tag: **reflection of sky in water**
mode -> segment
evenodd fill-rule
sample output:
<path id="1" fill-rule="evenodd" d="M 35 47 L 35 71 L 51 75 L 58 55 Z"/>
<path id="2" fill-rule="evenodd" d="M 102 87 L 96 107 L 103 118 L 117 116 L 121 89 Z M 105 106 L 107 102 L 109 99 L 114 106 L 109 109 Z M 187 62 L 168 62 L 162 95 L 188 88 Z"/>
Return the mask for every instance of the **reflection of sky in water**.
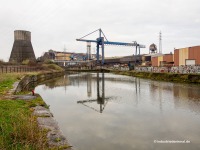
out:
<path id="1" fill-rule="evenodd" d="M 77 101 L 93 100 L 97 99 L 97 74 L 83 73 L 78 74 L 68 75 L 64 77 L 56 79 L 54 81 L 46 83 L 37 87 L 36 92 L 40 93 L 43 98 L 49 106 L 64 133 L 74 147 L 79 150 L 127 150 L 138 149 L 159 150 L 178 149 L 182 150 L 191 149 L 200 149 L 200 127 L 199 129 L 200 121 L 200 86 L 153 81 L 118 75 L 108 74 L 104 74 L 105 78 L 104 77 L 105 98 L 109 98 L 104 102 L 107 103 L 102 113 L 96 112 L 94 110 L 100 110 L 100 105 L 95 102 L 89 102 L 82 104 L 81 103 L 77 104 Z M 154 144 L 153 140 L 190 140 L 192 144 Z M 103 85 L 102 74 L 99 74 L 99 100 L 102 100 Z"/>

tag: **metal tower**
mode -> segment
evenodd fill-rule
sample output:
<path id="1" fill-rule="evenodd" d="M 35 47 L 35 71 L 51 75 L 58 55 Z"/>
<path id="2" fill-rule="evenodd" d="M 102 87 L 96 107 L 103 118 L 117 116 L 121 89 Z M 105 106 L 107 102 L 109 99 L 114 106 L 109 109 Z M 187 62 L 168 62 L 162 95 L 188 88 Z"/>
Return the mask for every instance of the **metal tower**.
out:
<path id="1" fill-rule="evenodd" d="M 87 59 L 90 60 L 91 58 L 91 42 L 87 42 Z"/>

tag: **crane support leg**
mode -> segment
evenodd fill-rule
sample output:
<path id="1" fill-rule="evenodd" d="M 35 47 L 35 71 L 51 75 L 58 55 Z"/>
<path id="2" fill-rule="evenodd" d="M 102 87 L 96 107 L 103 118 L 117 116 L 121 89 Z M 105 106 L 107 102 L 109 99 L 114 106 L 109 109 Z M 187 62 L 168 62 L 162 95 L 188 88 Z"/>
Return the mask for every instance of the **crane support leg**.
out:
<path id="1" fill-rule="evenodd" d="M 136 54 L 137 56 L 137 50 L 138 46 L 136 46 L 135 56 Z"/>
<path id="2" fill-rule="evenodd" d="M 139 56 L 140 54 L 140 46 L 139 48 Z"/>
<path id="3" fill-rule="evenodd" d="M 102 47 L 101 45 L 102 51 L 102 65 L 104 65 L 104 38 L 102 36 Z"/>
<path id="4" fill-rule="evenodd" d="M 99 63 L 99 44 L 97 42 L 97 63 Z"/>

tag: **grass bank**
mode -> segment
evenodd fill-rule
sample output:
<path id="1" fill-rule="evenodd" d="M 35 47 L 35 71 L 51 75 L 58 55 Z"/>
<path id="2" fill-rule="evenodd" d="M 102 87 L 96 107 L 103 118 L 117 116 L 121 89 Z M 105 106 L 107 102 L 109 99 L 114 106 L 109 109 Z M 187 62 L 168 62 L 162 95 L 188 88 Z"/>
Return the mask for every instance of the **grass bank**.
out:
<path id="1" fill-rule="evenodd" d="M 6 74 L 0 74 L 0 96 L 6 94 L 7 91 L 12 88 L 13 83 L 16 81 L 21 79 L 25 74 L 23 73 L 8 73 Z"/>
<path id="2" fill-rule="evenodd" d="M 42 70 L 38 72 L 31 72 L 15 73 L 10 73 L 0 74 L 0 98 L 3 94 L 4 96 L 8 90 L 11 89 L 14 82 L 21 79 L 23 76 L 28 75 L 33 75 L 42 74 L 46 72 L 65 71 L 60 67 L 54 64 L 44 64 L 41 66 Z"/>
<path id="3" fill-rule="evenodd" d="M 27 150 L 45 150 L 50 148 L 48 148 L 47 139 L 47 131 L 42 129 L 38 127 L 37 121 L 35 116 L 32 115 L 33 109 L 32 107 L 38 106 L 43 106 L 48 107 L 39 95 L 36 99 L 32 100 L 14 100 L 4 99 L 4 97 L 12 87 L 12 86 L 16 81 L 21 79 L 26 75 L 35 75 L 50 71 L 63 71 L 63 69 L 54 65 L 50 64 L 52 65 L 45 65 L 44 67 L 49 69 L 45 70 L 42 70 L 42 72 L 20 73 L 14 73 L 0 74 L 0 150 L 20 150 L 18 149 Z M 51 148 L 54 149 L 59 149 L 57 148 Z"/>
<path id="4" fill-rule="evenodd" d="M 46 105 L 43 100 L 39 97 L 36 99 L 31 101 L 17 100 L 0 100 L 0 149 L 3 150 L 7 150 L 9 149 L 14 150 L 25 149 L 27 150 L 48 149 L 46 139 L 46 131 L 39 129 L 38 125 L 37 124 L 36 119 L 32 114 L 32 107 L 36 106 L 37 105 L 45 106 Z M 0 95 L 6 95 L 6 94 L 10 88 L 11 89 L 14 82 L 21 79 L 24 75 L 28 75 L 27 74 L 17 73 L 10 73 L 8 74 L 1 74 L 0 79 Z"/>
<path id="5" fill-rule="evenodd" d="M 157 73 L 143 72 L 127 71 L 109 71 L 112 73 L 131 76 L 137 77 L 150 79 L 154 80 L 167 81 L 172 82 L 189 83 L 193 83 L 200 84 L 200 75 L 198 74 L 181 74 L 165 73 Z"/>
<path id="6" fill-rule="evenodd" d="M 46 138 L 46 131 L 44 130 L 39 129 L 37 123 L 36 119 L 37 118 L 32 115 L 31 106 L 36 105 L 36 103 L 30 101 L 16 100 L 0 100 L 0 149 L 4 149 L 6 150 L 10 149 L 15 150 L 21 149 L 28 150 L 36 150 L 40 149 L 41 150 L 48 149 Z M 42 100 L 36 100 L 39 101 L 42 103 Z"/>

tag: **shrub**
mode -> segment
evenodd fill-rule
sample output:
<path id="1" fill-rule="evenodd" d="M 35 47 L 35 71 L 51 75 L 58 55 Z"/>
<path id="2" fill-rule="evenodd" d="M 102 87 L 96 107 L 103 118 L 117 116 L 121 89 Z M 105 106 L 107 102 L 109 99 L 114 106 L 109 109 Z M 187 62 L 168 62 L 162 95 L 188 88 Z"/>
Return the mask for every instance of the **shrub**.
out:
<path id="1" fill-rule="evenodd" d="M 59 66 L 55 64 L 44 64 L 42 65 L 43 69 L 47 70 L 52 69 L 50 70 L 63 71 L 63 69 Z"/>
<path id="2" fill-rule="evenodd" d="M 54 64 L 53 60 L 47 59 L 43 62 L 46 64 Z"/>

